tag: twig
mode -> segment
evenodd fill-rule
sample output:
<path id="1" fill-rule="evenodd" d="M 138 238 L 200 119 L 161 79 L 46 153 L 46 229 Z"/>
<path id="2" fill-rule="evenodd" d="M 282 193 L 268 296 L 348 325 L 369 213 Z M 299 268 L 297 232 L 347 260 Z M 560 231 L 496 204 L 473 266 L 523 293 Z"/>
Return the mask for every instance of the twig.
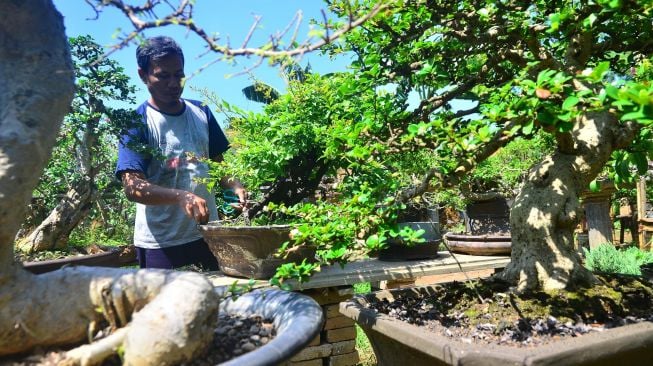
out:
<path id="1" fill-rule="evenodd" d="M 462 266 L 444 239 L 442 242 L 447 250 L 451 255 L 454 260 L 465 277 L 467 282 L 472 288 L 474 292 L 475 292 L 479 299 L 481 304 L 484 304 L 486 301 L 482 296 L 478 290 L 474 283 L 467 274 L 467 273 L 462 267 Z"/>

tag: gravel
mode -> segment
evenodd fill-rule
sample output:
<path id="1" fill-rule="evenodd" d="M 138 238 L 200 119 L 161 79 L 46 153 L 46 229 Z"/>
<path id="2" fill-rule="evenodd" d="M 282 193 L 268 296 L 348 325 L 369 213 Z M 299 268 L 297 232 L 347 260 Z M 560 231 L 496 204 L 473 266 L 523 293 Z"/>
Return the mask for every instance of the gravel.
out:
<path id="1" fill-rule="evenodd" d="M 215 365 L 226 361 L 252 351 L 268 343 L 277 334 L 271 321 L 258 316 L 245 317 L 224 315 L 220 314 L 218 320 L 212 347 L 210 347 L 208 354 L 184 365 L 195 366 Z"/>

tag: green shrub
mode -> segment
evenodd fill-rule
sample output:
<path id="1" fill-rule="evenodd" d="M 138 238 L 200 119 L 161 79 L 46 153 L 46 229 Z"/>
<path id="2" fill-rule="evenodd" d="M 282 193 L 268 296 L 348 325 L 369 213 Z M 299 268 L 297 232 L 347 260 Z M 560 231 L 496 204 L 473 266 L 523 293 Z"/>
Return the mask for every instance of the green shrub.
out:
<path id="1" fill-rule="evenodd" d="M 641 275 L 640 267 L 645 264 L 649 263 L 653 263 L 653 253 L 642 251 L 635 247 L 630 247 L 625 250 L 620 250 L 611 244 L 605 243 L 593 249 L 588 250 L 584 248 L 585 256 L 585 266 L 589 269 L 596 272 L 615 273 L 637 275 Z"/>

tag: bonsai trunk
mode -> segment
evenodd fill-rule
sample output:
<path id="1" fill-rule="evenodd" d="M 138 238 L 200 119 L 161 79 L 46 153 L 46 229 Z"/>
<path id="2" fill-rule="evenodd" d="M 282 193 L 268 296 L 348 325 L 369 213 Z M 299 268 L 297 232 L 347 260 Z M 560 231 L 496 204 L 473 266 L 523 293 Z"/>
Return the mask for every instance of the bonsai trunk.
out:
<path id="1" fill-rule="evenodd" d="M 201 275 L 192 273 L 85 268 L 68 268 L 38 276 L 28 273 L 13 259 L 13 239 L 22 221 L 33 189 L 48 158 L 63 116 L 69 111 L 73 93 L 73 70 L 62 20 L 50 0 L 25 0 L 21 1 L 0 1 L 0 79 L 4 82 L 0 92 L 0 228 L 0 358 L 12 354 L 28 352 L 38 346 L 70 345 L 85 342 L 105 321 L 112 326 L 113 333 L 93 344 L 80 347 L 66 354 L 70 364 L 98 363 L 117 350 L 124 350 L 123 362 L 133 365 L 177 364 L 192 359 L 211 342 L 213 321 L 217 315 L 218 299 L 211 284 Z"/>
<path id="2" fill-rule="evenodd" d="M 271 202 L 278 203 L 283 203 L 288 206 L 294 205 L 315 194 L 317 188 L 329 165 L 318 157 L 321 155 L 316 151 L 309 151 L 302 155 L 295 158 L 292 162 L 288 164 L 287 174 L 277 179 L 271 186 L 269 191 L 260 202 L 253 205 L 247 212 L 247 218 L 252 219 L 261 212 L 263 208 Z"/>
<path id="3" fill-rule="evenodd" d="M 609 111 L 580 116 L 572 131 L 566 134 L 558 135 L 558 150 L 542 162 L 532 168 L 522 189 L 516 198 L 511 210 L 510 218 L 512 242 L 511 262 L 504 271 L 499 274 L 500 278 L 516 283 L 519 291 L 540 288 L 547 289 L 561 289 L 571 285 L 590 284 L 595 279 L 589 270 L 583 267 L 573 244 L 573 231 L 582 215 L 582 208 L 579 202 L 579 195 L 599 173 L 609 159 L 613 151 L 626 146 L 634 139 L 637 128 L 635 124 L 619 122 Z"/>
<path id="4" fill-rule="evenodd" d="M 59 249 L 66 248 L 70 234 L 75 227 L 85 218 L 93 203 L 99 195 L 99 192 L 93 188 L 93 183 L 86 179 L 81 179 L 76 185 L 68 191 L 66 195 L 59 203 L 41 223 L 25 237 L 18 241 L 16 245 L 18 249 L 26 253 L 29 253 L 53 249 Z"/>

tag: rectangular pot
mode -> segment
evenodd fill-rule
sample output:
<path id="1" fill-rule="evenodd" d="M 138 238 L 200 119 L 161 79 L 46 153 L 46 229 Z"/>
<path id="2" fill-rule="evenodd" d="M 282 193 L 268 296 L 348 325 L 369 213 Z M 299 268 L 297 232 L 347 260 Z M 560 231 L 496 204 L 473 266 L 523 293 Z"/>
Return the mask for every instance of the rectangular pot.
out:
<path id="1" fill-rule="evenodd" d="M 435 287 L 426 286 L 376 292 L 363 296 L 359 295 L 350 300 L 340 303 L 340 312 L 356 321 L 366 333 L 375 352 L 379 365 L 456 365 L 461 366 L 548 365 L 552 366 L 575 365 L 653 365 L 653 324 L 646 322 L 610 329 L 573 338 L 568 338 L 541 346 L 528 348 L 519 348 L 507 346 L 467 344 L 387 316 L 364 306 L 372 301 L 386 299 L 392 300 L 399 295 L 407 297 L 436 292 Z"/>

